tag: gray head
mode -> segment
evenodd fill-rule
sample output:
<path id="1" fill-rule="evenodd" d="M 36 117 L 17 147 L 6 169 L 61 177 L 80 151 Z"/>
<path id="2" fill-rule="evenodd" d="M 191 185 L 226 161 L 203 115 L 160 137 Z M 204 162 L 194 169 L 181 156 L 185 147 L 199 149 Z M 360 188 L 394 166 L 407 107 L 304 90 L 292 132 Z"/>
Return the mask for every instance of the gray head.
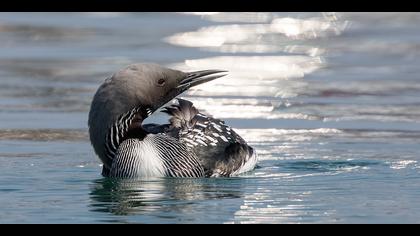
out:
<path id="1" fill-rule="evenodd" d="M 225 75 L 226 74 L 215 74 L 226 71 L 214 70 L 207 70 L 187 73 L 163 67 L 155 64 L 132 64 L 114 74 L 105 80 L 103 84 L 99 87 L 93 99 L 90 110 L 88 123 L 89 127 L 90 139 L 97 155 L 104 161 L 105 159 L 104 148 L 106 136 L 110 128 L 119 116 L 135 108 L 140 108 L 140 112 L 143 120 L 148 112 L 153 112 L 183 92 L 192 87 L 215 79 Z"/>

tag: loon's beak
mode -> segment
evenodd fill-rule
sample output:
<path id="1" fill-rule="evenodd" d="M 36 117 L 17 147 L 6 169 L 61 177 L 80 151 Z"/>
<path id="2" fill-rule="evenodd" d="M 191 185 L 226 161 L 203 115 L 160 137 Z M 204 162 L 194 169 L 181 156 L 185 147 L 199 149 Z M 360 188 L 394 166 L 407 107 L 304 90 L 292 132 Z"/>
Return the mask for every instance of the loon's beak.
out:
<path id="1" fill-rule="evenodd" d="M 180 94 L 184 92 L 190 88 L 196 86 L 200 84 L 205 83 L 210 81 L 221 77 L 226 75 L 228 74 L 224 73 L 228 71 L 218 70 L 201 70 L 203 71 L 198 71 L 186 73 L 184 73 L 183 77 L 178 79 L 178 84 L 175 88 L 170 90 L 159 103 L 156 103 L 153 107 L 153 111 L 157 110 L 158 109 L 165 104 Z M 222 73 L 224 74 L 219 74 Z"/>
<path id="2" fill-rule="evenodd" d="M 177 88 L 182 90 L 183 91 L 184 91 L 192 87 L 196 86 L 200 84 L 205 83 L 210 81 L 224 76 L 228 74 L 218 74 L 220 73 L 224 73 L 228 71 L 218 70 L 202 70 L 204 71 L 199 71 L 186 73 L 187 75 L 186 77 L 182 79 L 178 87 Z"/>

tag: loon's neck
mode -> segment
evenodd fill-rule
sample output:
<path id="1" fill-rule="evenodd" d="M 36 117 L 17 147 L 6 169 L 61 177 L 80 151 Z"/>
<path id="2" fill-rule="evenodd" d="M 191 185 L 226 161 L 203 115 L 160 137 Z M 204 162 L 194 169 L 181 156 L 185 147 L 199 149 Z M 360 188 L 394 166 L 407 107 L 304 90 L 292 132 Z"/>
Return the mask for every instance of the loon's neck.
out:
<path id="1" fill-rule="evenodd" d="M 105 173 L 105 176 L 116 177 L 161 177 L 165 176 L 166 168 L 161 157 L 162 154 L 155 140 L 156 139 L 155 135 L 150 133 L 143 128 L 142 124 L 145 118 L 151 113 L 144 110 L 136 112 L 136 110 L 134 115 L 126 114 L 126 119 L 122 116 L 117 124 L 121 124 L 124 128 L 121 133 L 121 135 L 114 136 L 114 142 L 116 142 L 116 147 L 111 164 L 108 168 L 108 173 Z"/>
<path id="2" fill-rule="evenodd" d="M 116 118 L 114 122 L 112 122 L 107 132 L 105 139 L 105 153 L 106 157 L 104 162 L 105 168 L 110 168 L 111 163 L 115 156 L 119 146 L 123 141 L 129 138 L 137 138 L 141 140 L 148 134 L 142 127 L 143 121 L 153 112 L 150 108 L 143 106 L 139 106 L 132 109 Z"/>

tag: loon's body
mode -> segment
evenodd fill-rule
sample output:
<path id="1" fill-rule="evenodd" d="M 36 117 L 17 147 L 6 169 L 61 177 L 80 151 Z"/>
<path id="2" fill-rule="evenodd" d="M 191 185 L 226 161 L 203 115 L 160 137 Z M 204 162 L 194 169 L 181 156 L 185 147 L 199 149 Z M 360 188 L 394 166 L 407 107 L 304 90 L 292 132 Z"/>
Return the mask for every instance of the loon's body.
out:
<path id="1" fill-rule="evenodd" d="M 234 176 L 252 170 L 257 162 L 257 156 L 254 149 L 248 145 L 240 136 L 222 121 L 200 113 L 188 100 L 178 99 L 178 104 L 165 107 L 163 111 L 171 116 L 168 124 L 161 125 L 153 124 L 142 124 L 143 120 L 163 105 L 190 87 L 212 80 L 221 76 L 208 76 L 223 71 L 202 71 L 190 73 L 185 73 L 150 64 L 136 64 L 128 67 L 115 74 L 104 83 L 98 90 L 93 100 L 89 117 L 89 131 L 92 144 L 96 152 L 104 164 L 102 174 L 107 177 L 131 178 L 154 177 L 227 177 Z"/>

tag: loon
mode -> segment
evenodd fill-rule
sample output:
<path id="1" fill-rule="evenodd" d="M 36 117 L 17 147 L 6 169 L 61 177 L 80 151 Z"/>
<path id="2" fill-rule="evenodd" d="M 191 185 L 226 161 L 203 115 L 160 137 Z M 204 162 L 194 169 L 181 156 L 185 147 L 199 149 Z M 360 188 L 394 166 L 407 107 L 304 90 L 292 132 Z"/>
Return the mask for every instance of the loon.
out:
<path id="1" fill-rule="evenodd" d="M 232 177 L 254 169 L 258 160 L 256 151 L 230 127 L 220 120 L 199 112 L 192 102 L 182 99 L 177 99 L 178 103 L 163 107 L 169 102 L 185 91 L 194 86 L 225 76 L 227 71 L 217 70 L 202 70 L 188 73 L 149 63 L 139 63 L 127 66 L 106 79 L 96 92 L 91 103 L 88 121 L 90 140 L 94 150 L 102 162 L 102 173 L 103 177 L 126 178 L 163 177 Z M 169 123 L 160 125 L 156 124 L 143 124 L 144 120 L 160 108 L 162 112 L 170 115 Z"/>

